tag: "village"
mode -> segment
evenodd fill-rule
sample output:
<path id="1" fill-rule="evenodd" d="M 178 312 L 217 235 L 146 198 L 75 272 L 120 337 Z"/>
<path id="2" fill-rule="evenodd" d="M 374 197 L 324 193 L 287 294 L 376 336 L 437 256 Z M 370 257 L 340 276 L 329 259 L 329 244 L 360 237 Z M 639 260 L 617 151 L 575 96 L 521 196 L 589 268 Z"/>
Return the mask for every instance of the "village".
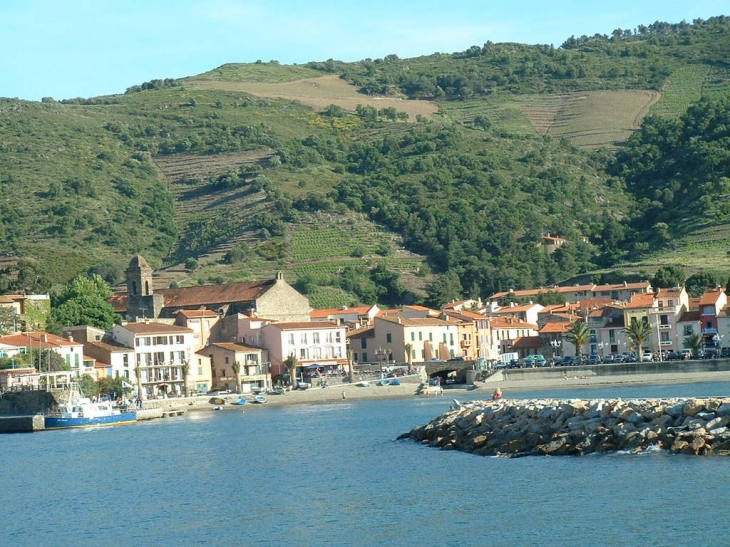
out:
<path id="1" fill-rule="evenodd" d="M 0 356 L 10 364 L 0 372 L 1 390 L 30 390 L 50 386 L 51 370 L 44 370 L 42 356 L 37 367 L 15 365 L 17 356 L 35 350 L 42 355 L 56 352 L 67 364 L 65 377 L 120 378 L 135 397 L 144 400 L 220 392 L 255 394 L 281 387 L 302 388 L 334 377 L 347 377 L 354 367 L 390 372 L 411 369 L 418 365 L 443 363 L 443 369 L 453 372 L 468 368 L 486 373 L 508 365 L 568 364 L 574 356 L 592 358 L 592 363 L 621 361 L 627 354 L 639 361 L 648 351 L 656 361 L 686 351 L 688 337 L 699 337 L 709 356 L 718 356 L 730 326 L 726 292 L 721 288 L 709 289 L 699 298 L 690 298 L 683 287 L 653 289 L 649 282 L 597 285 L 577 285 L 495 293 L 485 302 L 470 300 L 451 302 L 438 311 L 414 304 L 395 309 L 380 309 L 377 305 L 311 310 L 308 300 L 285 281 L 281 272 L 270 280 L 154 290 L 152 270 L 143 257 L 135 255 L 126 271 L 128 292 L 115 293 L 110 303 L 125 320 L 108 331 L 83 325 L 65 327 L 62 336 L 43 331 L 21 329 L 28 305 L 50 298 L 46 295 L 5 295 L 0 301 L 0 306 L 13 308 L 15 331 L 0 337 Z M 634 321 L 648 324 L 651 333 L 637 349 L 626 328 Z M 583 323 L 588 334 L 585 345 L 577 349 L 570 334 L 576 323 Z M 535 302 L 540 293 L 559 293 L 565 303 L 545 306 Z M 514 304 L 516 298 L 528 304 Z"/>

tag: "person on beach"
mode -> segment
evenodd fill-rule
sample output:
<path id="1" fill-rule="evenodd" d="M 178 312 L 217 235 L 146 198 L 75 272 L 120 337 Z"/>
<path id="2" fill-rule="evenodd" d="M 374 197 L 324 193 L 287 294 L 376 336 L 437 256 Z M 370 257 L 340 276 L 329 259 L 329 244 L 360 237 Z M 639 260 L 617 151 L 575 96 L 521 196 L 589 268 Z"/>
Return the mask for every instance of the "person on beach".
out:
<path id="1" fill-rule="evenodd" d="M 492 398 L 494 401 L 501 399 L 503 395 L 501 389 L 502 388 L 497 387 L 493 393 Z"/>

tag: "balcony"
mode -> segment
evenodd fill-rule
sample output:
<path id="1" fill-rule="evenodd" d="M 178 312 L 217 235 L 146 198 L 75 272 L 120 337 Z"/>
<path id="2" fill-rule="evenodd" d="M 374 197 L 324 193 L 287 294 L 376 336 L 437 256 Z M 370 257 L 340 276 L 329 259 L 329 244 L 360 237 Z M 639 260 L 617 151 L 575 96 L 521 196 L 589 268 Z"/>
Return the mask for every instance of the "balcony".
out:
<path id="1" fill-rule="evenodd" d="M 706 327 L 701 330 L 703 335 L 706 334 L 717 334 L 718 331 L 716 327 Z"/>
<path id="2" fill-rule="evenodd" d="M 473 343 L 469 340 L 461 340 L 460 343 L 460 347 L 463 349 L 470 348 L 472 344 Z"/>
<path id="3" fill-rule="evenodd" d="M 659 326 L 659 330 L 670 330 L 671 328 L 671 324 L 660 324 Z"/>

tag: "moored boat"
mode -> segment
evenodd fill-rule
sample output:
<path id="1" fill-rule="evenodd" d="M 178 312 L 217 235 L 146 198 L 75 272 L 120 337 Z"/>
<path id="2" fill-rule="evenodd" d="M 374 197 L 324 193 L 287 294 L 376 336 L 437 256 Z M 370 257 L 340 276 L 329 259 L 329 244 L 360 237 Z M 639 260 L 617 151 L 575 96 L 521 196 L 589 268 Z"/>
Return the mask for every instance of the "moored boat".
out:
<path id="1" fill-rule="evenodd" d="M 126 424 L 137 422 L 137 416 L 136 411 L 123 411 L 109 401 L 92 402 L 89 398 L 82 396 L 78 386 L 74 385 L 70 390 L 68 402 L 60 404 L 58 410 L 44 416 L 45 429 L 55 429 L 78 428 Z"/>
<path id="2" fill-rule="evenodd" d="M 263 404 L 267 402 L 267 398 L 265 396 L 258 394 L 254 396 L 254 400 L 256 403 Z"/>

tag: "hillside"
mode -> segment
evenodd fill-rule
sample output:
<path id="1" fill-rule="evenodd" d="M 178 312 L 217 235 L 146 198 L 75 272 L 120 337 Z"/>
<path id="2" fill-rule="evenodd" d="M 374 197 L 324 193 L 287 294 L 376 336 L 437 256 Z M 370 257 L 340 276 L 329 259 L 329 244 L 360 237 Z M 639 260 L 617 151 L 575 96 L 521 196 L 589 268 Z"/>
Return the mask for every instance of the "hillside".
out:
<path id="1" fill-rule="evenodd" d="M 635 137 L 662 123 L 691 123 L 682 118 L 695 102 L 724 96 L 730 87 L 728 19 L 720 17 L 687 25 L 656 24 L 608 36 L 570 38 L 560 47 L 489 43 L 458 53 L 398 60 L 395 56 L 349 64 L 332 61 L 292 67 L 275 63 L 229 64 L 183 81 L 158 80 L 131 87 L 125 95 L 37 103 L 0 98 L 0 252 L 5 269 L 1 291 L 47 290 L 82 272 L 95 271 L 117 284 L 131 254 L 142 253 L 159 272 L 158 285 L 189 284 L 268 277 L 280 269 L 319 306 L 334 306 L 376 299 L 385 304 L 484 295 L 506 288 L 545 285 L 616 268 L 642 275 L 659 264 L 671 263 L 679 247 L 697 247 L 692 238 L 712 233 L 718 250 L 728 244 L 725 209 L 684 207 L 680 217 L 668 215 L 672 245 L 657 256 L 657 246 L 636 245 L 658 217 L 656 206 L 633 205 L 645 190 L 634 181 L 640 172 L 612 168 L 615 150 L 626 166 L 643 153 Z M 696 184 L 692 203 L 703 203 L 722 186 L 699 185 L 690 172 L 675 184 Z M 570 242 L 552 256 L 541 252 L 539 244 L 544 233 L 559 234 Z M 710 268 L 728 267 L 726 253 L 714 253 Z"/>

